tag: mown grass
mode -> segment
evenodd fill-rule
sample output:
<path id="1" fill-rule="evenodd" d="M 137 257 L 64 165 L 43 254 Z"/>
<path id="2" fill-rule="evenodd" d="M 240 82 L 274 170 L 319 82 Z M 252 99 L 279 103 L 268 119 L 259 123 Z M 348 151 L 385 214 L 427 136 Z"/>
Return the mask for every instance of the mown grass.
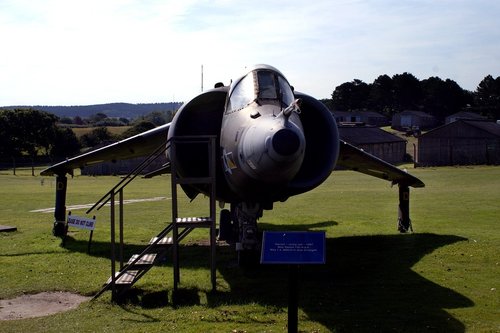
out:
<path id="1" fill-rule="evenodd" d="M 73 127 L 72 129 L 75 134 L 77 138 L 79 138 L 84 135 L 89 133 L 96 129 L 96 127 Z M 132 127 L 130 126 L 106 126 L 106 129 L 113 135 L 120 135 L 128 129 Z"/>
<path id="2" fill-rule="evenodd" d="M 412 169 L 426 184 L 426 188 L 411 191 L 411 213 L 415 234 L 399 235 L 396 231 L 398 191 L 380 180 L 348 171 L 336 172 L 322 185 L 313 191 L 276 204 L 274 211 L 266 211 L 259 225 L 265 230 L 325 230 L 327 234 L 327 265 L 302 267 L 299 306 L 299 330 L 307 332 L 385 332 L 390 331 L 495 332 L 500 330 L 500 302 L 498 298 L 500 234 L 498 223 L 500 212 L 500 167 Z M 83 304 L 76 310 L 40 318 L 0 322 L 0 332 L 157 332 L 164 331 L 199 332 L 285 332 L 287 322 L 287 268 L 280 266 L 262 266 L 252 269 L 240 269 L 230 247 L 218 247 L 217 293 L 211 293 L 207 247 L 187 244 L 181 248 L 181 304 L 172 304 L 172 273 L 170 261 L 151 270 L 134 288 L 128 304 L 111 304 L 109 292 L 97 300 Z M 109 207 L 97 212 L 97 225 L 90 255 L 86 254 L 89 232 L 73 229 L 65 247 L 51 233 L 52 215 L 29 211 L 54 206 L 54 179 L 24 175 L 19 172 L 17 177 L 0 172 L 0 224 L 17 226 L 18 232 L 0 234 L 0 298 L 5 299 L 26 293 L 55 290 L 70 291 L 93 296 L 110 275 L 109 252 Z M 167 175 L 149 180 L 139 179 L 126 189 L 125 198 L 147 198 L 163 196 L 166 200 L 125 205 L 125 236 L 127 254 L 135 253 L 170 220 L 170 183 Z M 118 177 L 94 177 L 78 176 L 69 180 L 67 205 L 93 203 L 118 181 Z M 194 216 L 206 214 L 206 198 L 200 197 L 191 203 L 183 197 L 181 211 Z M 188 236 L 191 242 L 207 238 L 206 230 Z M 72 213 L 84 216 L 84 209 Z"/>

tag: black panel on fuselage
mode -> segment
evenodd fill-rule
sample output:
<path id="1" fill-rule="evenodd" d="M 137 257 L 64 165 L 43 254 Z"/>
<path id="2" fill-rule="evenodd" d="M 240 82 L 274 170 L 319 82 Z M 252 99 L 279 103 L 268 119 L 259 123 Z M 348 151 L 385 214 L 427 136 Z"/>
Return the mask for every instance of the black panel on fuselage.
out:
<path id="1" fill-rule="evenodd" d="M 217 136 L 216 159 L 219 162 L 220 151 L 219 147 L 220 137 L 220 131 L 226 98 L 229 87 L 221 87 L 204 92 L 181 107 L 173 119 L 169 133 L 169 138 L 176 136 L 197 136 L 204 135 Z M 207 175 L 208 157 L 208 151 L 205 144 L 196 145 L 190 144 L 184 148 L 177 149 L 177 168 L 180 175 L 186 177 L 200 177 Z M 217 162 L 217 196 L 219 200 L 230 195 L 220 166 Z M 186 193 L 190 198 L 194 198 L 198 192 L 207 193 L 207 188 L 182 186 Z"/>
<path id="2" fill-rule="evenodd" d="M 328 109 L 323 103 L 312 97 L 302 93 L 295 92 L 295 97 L 301 99 L 301 111 L 300 116 L 307 142 L 304 161 L 300 170 L 294 180 L 290 183 L 288 196 L 306 192 L 320 185 L 328 177 L 335 167 L 339 152 L 339 139 L 337 126 L 334 117 Z"/>

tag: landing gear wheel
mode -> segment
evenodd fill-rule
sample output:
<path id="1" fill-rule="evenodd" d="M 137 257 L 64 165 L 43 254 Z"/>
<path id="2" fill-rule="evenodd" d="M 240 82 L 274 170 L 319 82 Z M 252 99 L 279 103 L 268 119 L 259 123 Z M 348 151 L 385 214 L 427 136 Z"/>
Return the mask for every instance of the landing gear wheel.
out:
<path id="1" fill-rule="evenodd" d="M 226 242 L 229 243 L 233 242 L 234 239 L 233 234 L 233 225 L 230 211 L 226 209 L 222 210 L 221 209 L 220 216 L 219 234 L 218 239 Z"/>

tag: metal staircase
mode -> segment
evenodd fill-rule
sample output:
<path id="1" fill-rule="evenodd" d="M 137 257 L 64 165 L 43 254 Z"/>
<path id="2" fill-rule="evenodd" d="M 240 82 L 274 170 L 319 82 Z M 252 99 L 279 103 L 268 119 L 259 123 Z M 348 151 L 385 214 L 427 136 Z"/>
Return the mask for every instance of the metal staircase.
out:
<path id="1" fill-rule="evenodd" d="M 212 289 L 216 290 L 216 210 L 215 201 L 216 167 L 215 162 L 216 136 L 194 136 L 192 137 L 174 137 L 170 139 L 166 146 L 158 149 L 139 166 L 123 179 L 91 208 L 88 213 L 96 207 L 100 208 L 109 201 L 111 206 L 110 212 L 111 232 L 111 276 L 94 298 L 98 297 L 107 290 L 112 290 L 112 300 L 116 301 L 154 266 L 165 261 L 168 254 L 172 251 L 174 277 L 173 278 L 173 286 L 174 294 L 177 290 L 180 279 L 179 250 L 179 243 L 192 231 L 197 228 L 208 228 L 210 236 L 210 264 Z M 147 166 L 162 154 L 170 147 L 172 184 L 172 223 L 154 237 L 150 241 L 141 253 L 133 255 L 125 265 L 123 261 L 123 189 L 128 184 Z M 177 173 L 177 166 L 175 162 L 176 151 L 178 143 L 187 144 L 207 144 L 208 156 L 207 174 L 201 177 L 180 177 Z M 179 212 L 177 191 L 179 185 L 201 185 L 208 189 L 209 203 L 209 217 L 180 217 Z M 118 193 L 119 199 L 119 249 L 120 269 L 116 272 L 115 197 Z"/>
<path id="2" fill-rule="evenodd" d="M 173 238 L 174 292 L 176 292 L 180 281 L 179 248 L 179 242 L 185 230 L 196 228 L 208 228 L 210 236 L 210 262 L 212 290 L 216 291 L 216 158 L 216 136 L 191 136 L 189 137 L 177 137 L 173 139 L 170 152 L 172 156 L 176 156 L 177 148 L 177 144 L 188 145 L 197 145 L 201 143 L 207 143 L 207 153 L 208 159 L 207 172 L 205 175 L 196 177 L 179 177 L 177 170 L 176 159 L 172 158 L 171 169 L 172 179 L 171 183 L 172 189 L 172 206 Z M 205 185 L 209 199 L 209 217 L 179 217 L 178 200 L 177 192 L 179 185 Z"/>

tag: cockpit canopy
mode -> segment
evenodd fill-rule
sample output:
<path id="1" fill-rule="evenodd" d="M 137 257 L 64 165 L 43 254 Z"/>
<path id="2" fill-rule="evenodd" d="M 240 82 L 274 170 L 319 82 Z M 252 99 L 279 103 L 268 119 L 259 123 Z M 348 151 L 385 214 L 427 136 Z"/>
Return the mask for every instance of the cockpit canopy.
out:
<path id="1" fill-rule="evenodd" d="M 226 110 L 229 112 L 235 112 L 245 107 L 255 101 L 260 104 L 272 103 L 279 105 L 284 108 L 290 105 L 294 100 L 294 96 L 293 91 L 288 82 L 280 72 L 269 65 L 264 67 L 258 67 L 250 72 L 234 84 L 231 90 Z"/>

